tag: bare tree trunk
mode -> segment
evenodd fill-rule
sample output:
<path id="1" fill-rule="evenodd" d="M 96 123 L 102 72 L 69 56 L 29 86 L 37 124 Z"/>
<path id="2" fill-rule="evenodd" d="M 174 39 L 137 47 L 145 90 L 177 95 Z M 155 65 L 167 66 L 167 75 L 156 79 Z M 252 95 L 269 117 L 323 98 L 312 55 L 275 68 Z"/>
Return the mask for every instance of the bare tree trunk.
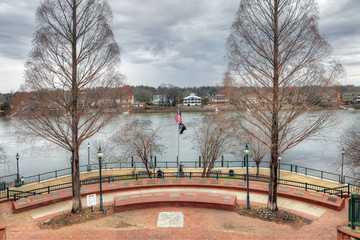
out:
<path id="1" fill-rule="evenodd" d="M 80 188 L 81 188 L 80 184 L 80 180 L 79 161 L 79 148 L 77 148 L 72 154 L 72 170 L 73 168 L 72 175 L 72 195 L 73 195 L 72 200 L 72 204 L 73 204 L 71 213 L 78 213 L 82 211 L 81 196 Z"/>

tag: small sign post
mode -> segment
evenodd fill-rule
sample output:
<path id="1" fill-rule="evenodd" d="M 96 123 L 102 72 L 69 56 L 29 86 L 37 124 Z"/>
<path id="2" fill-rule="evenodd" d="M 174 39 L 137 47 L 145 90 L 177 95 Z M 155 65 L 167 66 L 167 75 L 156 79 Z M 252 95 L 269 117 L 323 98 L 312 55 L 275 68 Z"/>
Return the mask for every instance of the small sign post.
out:
<path id="1" fill-rule="evenodd" d="M 94 212 L 93 207 L 93 206 L 97 204 L 96 199 L 96 194 L 89 194 L 91 195 L 87 195 L 87 206 L 91 207 L 91 211 Z"/>

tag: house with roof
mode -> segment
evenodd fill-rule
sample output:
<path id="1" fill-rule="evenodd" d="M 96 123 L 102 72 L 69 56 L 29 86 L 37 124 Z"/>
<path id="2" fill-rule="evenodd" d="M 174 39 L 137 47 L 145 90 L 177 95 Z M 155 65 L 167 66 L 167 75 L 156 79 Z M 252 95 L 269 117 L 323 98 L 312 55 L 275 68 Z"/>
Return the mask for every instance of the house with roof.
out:
<path id="1" fill-rule="evenodd" d="M 201 106 L 201 97 L 197 96 L 193 93 L 190 93 L 190 96 L 185 97 L 183 100 L 183 105 L 186 106 Z"/>

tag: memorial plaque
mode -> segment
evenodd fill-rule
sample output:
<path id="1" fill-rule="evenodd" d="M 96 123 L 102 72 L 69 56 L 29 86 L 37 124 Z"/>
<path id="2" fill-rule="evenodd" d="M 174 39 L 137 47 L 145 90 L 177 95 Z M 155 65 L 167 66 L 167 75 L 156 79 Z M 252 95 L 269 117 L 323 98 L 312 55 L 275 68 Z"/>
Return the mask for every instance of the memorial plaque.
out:
<path id="1" fill-rule="evenodd" d="M 117 187 L 117 183 L 108 183 L 107 187 L 109 188 L 113 188 Z"/>
<path id="2" fill-rule="evenodd" d="M 152 197 L 152 194 L 143 194 L 142 196 L 143 198 L 148 197 Z"/>
<path id="3" fill-rule="evenodd" d="M 17 203 L 19 206 L 23 206 L 31 203 L 29 199 L 25 199 L 23 200 L 18 200 Z"/>
<path id="4" fill-rule="evenodd" d="M 229 180 L 225 181 L 224 180 L 224 185 L 233 185 L 235 183 L 232 181 L 227 181 Z"/>
<path id="5" fill-rule="evenodd" d="M 156 184 L 156 180 L 152 179 L 153 180 L 147 180 L 147 184 Z"/>
<path id="6" fill-rule="evenodd" d="M 316 193 L 311 192 L 310 195 L 313 196 L 318 197 L 322 197 L 322 194 Z"/>
<path id="7" fill-rule="evenodd" d="M 199 179 L 198 182 L 200 184 L 207 184 L 207 180 L 203 179 Z"/>
<path id="8" fill-rule="evenodd" d="M 143 181 L 136 181 L 135 180 L 134 185 L 143 185 Z"/>
<path id="9" fill-rule="evenodd" d="M 338 200 L 338 199 L 330 197 L 328 197 L 327 201 L 334 202 L 335 204 Z"/>
<path id="10" fill-rule="evenodd" d="M 238 181 L 237 184 L 237 186 L 246 186 L 246 182 Z"/>
<path id="11" fill-rule="evenodd" d="M 196 196 L 196 194 L 194 193 L 184 193 L 184 196 Z"/>
<path id="12" fill-rule="evenodd" d="M 181 183 L 181 179 L 173 179 L 172 182 L 175 183 Z"/>
<path id="13" fill-rule="evenodd" d="M 50 198 L 56 198 L 61 196 L 60 192 L 56 192 L 54 193 L 50 193 Z"/>
<path id="14" fill-rule="evenodd" d="M 230 196 L 224 196 L 221 198 L 228 200 L 232 199 L 231 198 Z"/>
<path id="15" fill-rule="evenodd" d="M 136 198 L 140 198 L 140 195 L 133 195 L 135 196 L 131 196 L 128 198 L 132 199 Z"/>
<path id="16" fill-rule="evenodd" d="M 81 187 L 81 192 L 83 192 L 90 191 L 90 187 L 88 186 L 84 186 L 86 187 Z"/>
<path id="17" fill-rule="evenodd" d="M 38 195 L 40 196 L 35 196 L 34 199 L 35 202 L 39 202 L 45 200 L 45 196 L 43 195 Z"/>
<path id="18" fill-rule="evenodd" d="M 289 192 L 289 188 L 285 187 L 279 187 L 278 191 L 283 192 Z"/>
<path id="19" fill-rule="evenodd" d="M 124 201 L 128 200 L 128 197 L 122 197 L 117 199 L 120 201 Z"/>
<path id="20" fill-rule="evenodd" d="M 65 195 L 72 195 L 72 190 L 70 189 L 65 191 Z"/>
<path id="21" fill-rule="evenodd" d="M 211 180 L 211 184 L 219 184 L 221 182 L 218 180 Z"/>
<path id="22" fill-rule="evenodd" d="M 184 227 L 184 214 L 181 212 L 160 212 L 159 215 L 157 225 L 158 228 L 167 228 L 172 227 L 172 228 L 176 227 L 177 228 Z"/>
<path id="23" fill-rule="evenodd" d="M 264 189 L 269 189 L 269 185 L 267 183 L 264 187 Z"/>
<path id="24" fill-rule="evenodd" d="M 170 193 L 169 196 L 171 198 L 180 198 L 180 193 Z"/>
<path id="25" fill-rule="evenodd" d="M 123 182 L 122 181 L 121 186 L 130 186 L 130 182 Z"/>
<path id="26" fill-rule="evenodd" d="M 185 183 L 194 183 L 194 179 L 187 179 L 186 178 Z"/>
<path id="27" fill-rule="evenodd" d="M 96 190 L 100 189 L 100 185 L 97 185 L 92 188 L 95 190 Z"/>
<path id="28" fill-rule="evenodd" d="M 305 191 L 297 189 L 294 189 L 293 193 L 299 195 L 304 196 Z"/>
<path id="29" fill-rule="evenodd" d="M 208 195 L 210 197 L 216 198 L 220 198 L 220 195 L 212 194 Z"/>
<path id="30" fill-rule="evenodd" d="M 160 182 L 160 184 L 165 184 L 169 183 L 169 180 L 167 179 L 161 179 Z"/>
<path id="31" fill-rule="evenodd" d="M 250 184 L 250 187 L 258 187 L 259 189 L 260 185 L 258 184 Z"/>
<path id="32" fill-rule="evenodd" d="M 157 193 L 159 194 L 154 194 L 155 197 L 165 196 L 165 194 L 163 193 Z"/>

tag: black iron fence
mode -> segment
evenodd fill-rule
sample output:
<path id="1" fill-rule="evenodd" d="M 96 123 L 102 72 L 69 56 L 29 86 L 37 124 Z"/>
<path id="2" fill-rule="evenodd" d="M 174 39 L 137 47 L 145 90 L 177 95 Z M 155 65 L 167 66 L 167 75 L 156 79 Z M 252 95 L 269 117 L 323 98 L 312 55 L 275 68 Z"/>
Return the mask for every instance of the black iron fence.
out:
<path id="1" fill-rule="evenodd" d="M 279 179 L 278 184 L 290 186 L 305 189 L 306 191 L 309 190 L 340 196 L 342 198 L 344 194 L 350 195 L 352 193 L 359 193 L 359 188 L 350 184 L 346 186 L 334 188 L 330 188 L 323 186 L 308 183 L 282 179 Z M 35 195 L 45 193 L 52 193 L 50 192 L 73 187 L 72 186 L 72 182 L 55 185 L 34 189 L 27 191 L 21 191 L 9 189 L 8 187 L 4 190 L 0 192 L 0 199 L 8 199 L 13 198 L 15 202 L 17 199 L 24 198 Z M 137 174 L 108 176 L 102 177 L 102 182 L 110 182 L 130 180 L 149 179 L 149 175 L 146 173 L 135 173 Z M 162 177 L 163 178 L 201 178 L 203 173 L 197 172 L 163 172 Z M 247 178 L 245 174 L 235 174 L 215 172 L 210 174 L 205 178 L 214 178 L 218 179 L 222 178 L 247 181 Z M 269 182 L 269 177 L 263 176 L 249 175 L 249 181 Z M 92 179 L 81 180 L 80 183 L 81 186 L 86 185 L 95 184 L 100 182 L 100 178 L 90 178 Z M 158 177 L 155 173 L 150 177 L 154 178 Z"/>
<path id="2" fill-rule="evenodd" d="M 349 203 L 348 218 L 348 225 L 354 230 L 356 225 L 357 226 L 360 227 L 360 195 L 356 194 L 351 194 L 351 199 L 349 199 Z"/>

